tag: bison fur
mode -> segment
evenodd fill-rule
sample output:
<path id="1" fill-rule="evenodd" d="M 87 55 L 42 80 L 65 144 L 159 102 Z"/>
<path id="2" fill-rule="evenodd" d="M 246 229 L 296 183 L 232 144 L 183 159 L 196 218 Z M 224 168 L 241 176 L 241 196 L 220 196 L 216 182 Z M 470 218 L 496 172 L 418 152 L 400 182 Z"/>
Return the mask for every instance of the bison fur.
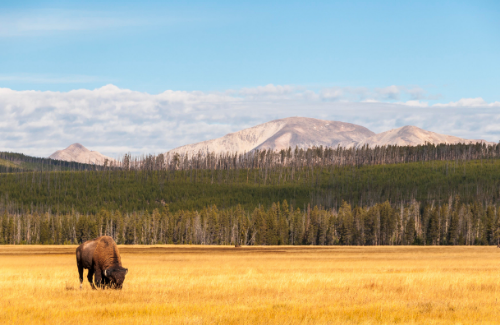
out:
<path id="1" fill-rule="evenodd" d="M 92 289 L 96 289 L 96 287 L 121 289 L 127 273 L 128 269 L 122 267 L 120 254 L 117 245 L 111 237 L 107 236 L 102 236 L 95 239 L 84 242 L 76 250 L 77 265 L 79 273 L 80 287 L 82 289 L 83 277 L 83 270 L 88 269 L 87 279 L 91 285 Z"/>

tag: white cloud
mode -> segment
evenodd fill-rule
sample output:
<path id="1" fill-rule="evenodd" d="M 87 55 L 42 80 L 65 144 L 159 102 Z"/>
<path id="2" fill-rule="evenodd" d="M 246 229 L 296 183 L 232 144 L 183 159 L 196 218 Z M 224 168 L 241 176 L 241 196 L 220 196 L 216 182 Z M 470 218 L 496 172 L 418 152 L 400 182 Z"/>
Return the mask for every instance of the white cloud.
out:
<path id="1" fill-rule="evenodd" d="M 344 92 L 340 87 L 336 87 L 334 88 L 326 88 L 321 90 L 320 93 L 322 99 L 329 100 L 336 100 L 340 99 L 344 96 Z"/>
<path id="2" fill-rule="evenodd" d="M 430 105 L 426 102 L 422 102 L 418 100 L 410 100 L 408 101 L 400 103 L 408 106 L 419 107 L 427 107 Z"/>
<path id="3" fill-rule="evenodd" d="M 277 85 L 269 84 L 265 86 L 260 86 L 253 88 L 243 88 L 236 93 L 244 97 L 257 98 L 287 98 L 297 90 L 297 88 L 292 86 L 287 85 L 281 86 L 283 85 Z"/>
<path id="4" fill-rule="evenodd" d="M 105 29 L 128 26 L 135 26 L 141 24 L 146 24 L 146 20 L 141 21 L 136 18 L 128 18 L 120 17 L 115 13 L 98 12 L 54 9 L 41 9 L 34 11 L 12 12 L 5 12 L 0 15 L 0 36 L 13 36 L 40 35 L 49 32 L 58 32 L 88 30 Z"/>
<path id="5" fill-rule="evenodd" d="M 403 86 L 392 85 L 387 87 L 370 89 L 365 87 L 339 87 L 325 88 L 320 91 L 319 94 L 323 100 L 328 100 L 333 101 L 338 100 L 361 101 L 367 102 L 370 101 L 394 101 L 404 99 L 415 101 L 426 99 L 435 99 L 441 96 L 439 95 L 428 95 L 425 90 L 419 87 L 414 87 L 410 88 Z"/>
<path id="6" fill-rule="evenodd" d="M 401 91 L 400 87 L 394 85 L 387 87 L 383 88 L 379 88 L 375 89 L 376 93 L 378 93 L 381 98 L 385 100 L 395 100 L 399 99 Z"/>
<path id="7" fill-rule="evenodd" d="M 31 10 L 24 8 L 8 10 L 7 9 L 0 12 L 0 37 L 38 36 L 49 35 L 56 33 L 61 33 L 81 31 L 102 31 L 119 29 L 129 27 L 135 28 L 140 27 L 152 27 L 157 28 L 163 26 L 169 26 L 182 24 L 207 23 L 215 21 L 220 21 L 228 18 L 221 16 L 216 16 L 204 14 L 203 15 L 192 13 L 188 15 L 179 12 L 169 11 L 168 13 L 148 10 L 134 12 L 132 15 L 122 8 L 118 7 L 111 11 L 87 10 L 78 10 L 60 9 L 47 7 Z"/>
<path id="8" fill-rule="evenodd" d="M 477 98 L 464 98 L 459 100 L 459 101 L 442 104 L 441 103 L 435 104 L 432 106 L 439 107 L 500 107 L 500 102 L 498 101 L 491 103 L 487 103 L 483 98 L 479 97 Z"/>
<path id="9" fill-rule="evenodd" d="M 16 91 L 0 87 L 0 151 L 12 151 L 41 156 L 46 156 L 75 142 L 79 142 L 92 149 L 114 157 L 129 151 L 135 154 L 144 153 L 160 153 L 181 145 L 207 140 L 275 119 L 293 116 L 304 116 L 349 122 L 362 125 L 377 133 L 406 125 L 415 125 L 436 132 L 474 139 L 481 138 L 496 142 L 500 137 L 498 125 L 500 121 L 499 102 L 489 103 L 475 99 L 465 99 L 447 104 L 430 106 L 424 101 L 414 100 L 398 103 L 383 102 L 378 97 L 363 97 L 370 95 L 376 96 L 376 91 L 362 88 L 337 88 L 315 91 L 293 86 L 270 85 L 227 92 L 174 91 L 168 90 L 159 94 L 151 94 L 118 88 L 112 84 L 93 90 L 80 89 L 67 92 L 35 91 Z"/>
<path id="10" fill-rule="evenodd" d="M 404 89 L 411 97 L 412 100 L 420 100 L 426 98 L 425 94 L 425 90 L 419 87 L 414 87 L 410 89 Z"/>

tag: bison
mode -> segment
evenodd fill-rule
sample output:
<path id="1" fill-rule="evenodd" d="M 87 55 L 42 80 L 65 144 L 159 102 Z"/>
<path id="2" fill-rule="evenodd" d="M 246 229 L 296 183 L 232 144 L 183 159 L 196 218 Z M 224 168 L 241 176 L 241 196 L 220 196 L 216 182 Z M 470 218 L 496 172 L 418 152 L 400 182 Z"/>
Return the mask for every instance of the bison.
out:
<path id="1" fill-rule="evenodd" d="M 125 276 L 129 270 L 122 267 L 120 255 L 117 245 L 111 237 L 107 236 L 102 236 L 95 239 L 84 242 L 77 248 L 76 253 L 77 265 L 79 274 L 80 288 L 82 288 L 83 278 L 83 270 L 88 269 L 87 279 L 91 285 L 92 289 L 96 289 L 96 286 L 102 288 L 109 287 L 118 289 L 122 288 Z"/>

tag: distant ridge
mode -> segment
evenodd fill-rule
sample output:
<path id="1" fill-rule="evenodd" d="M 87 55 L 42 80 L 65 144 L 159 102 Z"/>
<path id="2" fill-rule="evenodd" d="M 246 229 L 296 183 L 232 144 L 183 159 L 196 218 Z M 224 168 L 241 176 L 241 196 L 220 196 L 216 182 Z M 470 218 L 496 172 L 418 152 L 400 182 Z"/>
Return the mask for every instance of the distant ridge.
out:
<path id="1" fill-rule="evenodd" d="M 100 153 L 96 151 L 92 151 L 88 149 L 82 145 L 78 143 L 74 143 L 65 149 L 56 151 L 48 157 L 56 160 L 60 160 L 72 162 L 77 162 L 87 164 L 104 165 L 107 159 L 108 164 L 112 162 L 116 162 L 115 159 L 105 156 Z"/>
<path id="2" fill-rule="evenodd" d="M 268 149 L 277 150 L 286 149 L 290 147 L 308 148 L 313 146 L 336 147 L 339 145 L 345 147 L 351 147 L 355 145 L 359 142 L 371 136 L 375 135 L 375 133 L 362 126 L 345 122 L 331 121 L 302 117 L 291 117 L 282 119 L 275 120 L 233 133 L 228 134 L 220 138 L 183 146 L 171 150 L 167 153 L 189 154 L 190 155 L 208 151 L 217 153 L 224 152 L 237 152 L 242 153 L 257 149 Z"/>
<path id="3" fill-rule="evenodd" d="M 434 144 L 452 144 L 463 143 L 467 144 L 481 142 L 479 143 L 494 144 L 494 143 L 483 140 L 470 140 L 461 138 L 454 136 L 440 134 L 422 129 L 415 126 L 405 126 L 377 134 L 357 144 L 358 147 L 368 144 L 371 147 L 388 145 L 411 146 L 423 145 L 427 143 Z"/>
<path id="4" fill-rule="evenodd" d="M 303 117 L 291 117 L 275 120 L 229 134 L 222 137 L 197 143 L 185 145 L 171 150 L 165 153 L 171 155 L 175 153 L 192 157 L 200 153 L 242 153 L 254 150 L 270 149 L 274 151 L 298 147 L 303 149 L 320 146 L 334 148 L 339 147 L 350 148 L 354 147 L 359 148 L 366 145 L 371 147 L 391 145 L 406 146 L 414 146 L 428 144 L 454 144 L 461 143 L 468 144 L 475 143 L 496 144 L 479 139 L 465 139 L 454 136 L 441 134 L 425 130 L 415 126 L 405 126 L 377 134 L 362 126 L 350 123 Z M 49 158 L 57 160 L 87 164 L 103 165 L 107 159 L 109 164 L 118 164 L 115 159 L 105 156 L 98 152 L 89 150 L 79 143 L 74 143 L 65 149 L 54 152 Z"/>
<path id="5" fill-rule="evenodd" d="M 302 148 L 309 148 L 314 146 L 335 147 L 339 146 L 348 148 L 366 145 L 372 147 L 390 145 L 409 146 L 423 145 L 427 143 L 435 144 L 444 143 L 449 144 L 464 143 L 468 144 L 477 142 L 489 144 L 495 144 L 484 140 L 473 140 L 465 139 L 454 136 L 440 134 L 422 129 L 415 126 L 406 126 L 377 134 L 362 126 L 344 122 L 323 120 L 303 117 L 292 117 L 275 120 L 229 134 L 219 138 L 182 146 L 171 150 L 165 154 L 172 154 L 177 153 L 183 155 L 187 154 L 191 156 L 200 152 L 227 153 L 241 153 L 259 149 L 265 149 L 278 150 L 297 147 Z"/>

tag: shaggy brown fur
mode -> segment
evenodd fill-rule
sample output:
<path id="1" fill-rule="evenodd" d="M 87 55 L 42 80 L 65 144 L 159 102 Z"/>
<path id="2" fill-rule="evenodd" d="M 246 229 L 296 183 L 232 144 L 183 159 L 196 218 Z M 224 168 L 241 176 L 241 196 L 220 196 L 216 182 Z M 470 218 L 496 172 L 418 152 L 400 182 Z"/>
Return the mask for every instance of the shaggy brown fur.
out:
<path id="1" fill-rule="evenodd" d="M 87 278 L 93 289 L 97 286 L 102 287 L 111 287 L 121 289 L 128 269 L 122 268 L 121 260 L 118 248 L 116 244 L 112 238 L 108 236 L 104 236 L 90 240 L 82 244 L 77 248 L 76 253 L 80 282 L 82 288 L 83 276 L 83 270 L 84 268 L 89 270 Z"/>

